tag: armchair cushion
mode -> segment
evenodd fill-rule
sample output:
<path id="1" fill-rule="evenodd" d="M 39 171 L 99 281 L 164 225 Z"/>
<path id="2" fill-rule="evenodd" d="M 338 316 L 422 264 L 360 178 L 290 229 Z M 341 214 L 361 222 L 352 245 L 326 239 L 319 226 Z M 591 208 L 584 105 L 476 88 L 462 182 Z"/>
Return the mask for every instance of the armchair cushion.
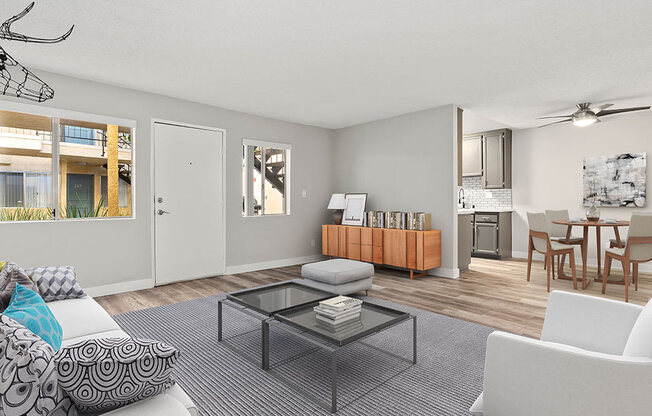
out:
<path id="1" fill-rule="evenodd" d="M 637 305 L 585 295 L 559 291 L 553 291 L 549 297 L 541 340 L 559 343 L 591 351 L 609 354 L 622 355 L 633 327 L 643 308 Z"/>
<path id="2" fill-rule="evenodd" d="M 652 358 L 652 299 L 646 305 L 636 321 L 632 329 L 624 349 L 623 354 L 624 356 L 633 357 L 643 357 Z"/>

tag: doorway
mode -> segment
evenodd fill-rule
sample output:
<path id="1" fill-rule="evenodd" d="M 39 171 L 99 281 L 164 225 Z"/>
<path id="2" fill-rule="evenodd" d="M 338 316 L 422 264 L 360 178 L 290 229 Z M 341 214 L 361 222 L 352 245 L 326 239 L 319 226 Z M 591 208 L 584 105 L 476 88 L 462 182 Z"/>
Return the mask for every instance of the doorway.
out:
<path id="1" fill-rule="evenodd" d="M 92 212 L 94 208 L 94 175 L 88 174 L 66 174 L 67 188 L 67 209 L 69 213 L 72 212 L 85 213 Z"/>
<path id="2" fill-rule="evenodd" d="M 224 142 L 224 131 L 220 130 L 155 121 L 154 126 L 154 265 L 155 285 L 161 285 L 186 280 L 223 275 L 225 270 L 225 238 L 223 182 L 224 168 L 223 162 Z"/>

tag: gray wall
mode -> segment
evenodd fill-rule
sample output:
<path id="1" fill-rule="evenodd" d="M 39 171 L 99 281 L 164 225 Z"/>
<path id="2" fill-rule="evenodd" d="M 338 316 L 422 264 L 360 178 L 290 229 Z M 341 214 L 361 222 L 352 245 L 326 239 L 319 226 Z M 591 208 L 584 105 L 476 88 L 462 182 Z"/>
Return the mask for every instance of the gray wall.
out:
<path id="1" fill-rule="evenodd" d="M 368 210 L 426 211 L 432 213 L 432 229 L 442 229 L 442 266 L 433 273 L 448 277 L 456 277 L 457 261 L 457 221 L 455 205 L 457 149 L 456 144 L 456 106 L 449 105 L 346 128 L 335 131 L 333 154 L 333 184 L 335 192 L 368 192 Z"/>
<path id="2" fill-rule="evenodd" d="M 586 209 L 582 204 L 582 180 L 583 158 L 589 156 L 597 156 L 631 152 L 646 152 L 648 159 L 647 182 L 649 187 L 652 182 L 652 170 L 649 166 L 652 155 L 652 113 L 648 111 L 602 118 L 602 122 L 583 128 L 575 127 L 568 123 L 542 128 L 513 130 L 513 207 L 515 211 L 513 217 L 513 244 L 514 256 L 526 257 L 528 232 L 526 212 L 542 212 L 546 209 L 568 209 L 571 216 L 584 217 Z M 632 213 L 651 212 L 652 202 L 648 197 L 647 206 L 643 208 L 600 208 L 602 218 L 629 219 Z M 588 264 L 596 265 L 595 239 L 594 229 L 590 233 Z M 603 251 L 610 238 L 614 238 L 612 229 L 604 229 L 601 233 Z M 650 264 L 643 264 L 640 268 L 650 270 Z M 623 228 L 620 232 L 622 236 L 626 235 L 627 229 Z M 580 231 L 576 229 L 576 235 L 581 236 Z M 614 262 L 614 267 L 619 267 L 618 262 Z"/>
<path id="3" fill-rule="evenodd" d="M 150 196 L 151 118 L 158 118 L 226 129 L 226 258 L 227 272 L 248 269 L 250 264 L 273 261 L 278 265 L 293 259 L 313 257 L 320 253 L 321 231 L 320 224 L 328 220 L 327 205 L 331 190 L 331 130 L 278 121 L 156 95 L 48 73 L 39 73 L 56 90 L 56 98 L 43 105 L 57 108 L 137 120 L 136 147 L 136 220 L 117 220 L 65 221 L 42 223 L 0 223 L 0 256 L 14 260 L 24 266 L 71 264 L 76 266 L 82 287 L 92 287 L 119 284 L 109 291 L 134 289 L 151 281 L 151 215 Z M 292 188 L 291 215 L 262 218 L 245 218 L 241 216 L 242 192 L 241 141 L 244 137 L 292 144 Z M 301 198 L 301 192 L 305 188 L 308 198 Z M 310 239 L 315 239 L 315 247 L 310 246 Z"/>

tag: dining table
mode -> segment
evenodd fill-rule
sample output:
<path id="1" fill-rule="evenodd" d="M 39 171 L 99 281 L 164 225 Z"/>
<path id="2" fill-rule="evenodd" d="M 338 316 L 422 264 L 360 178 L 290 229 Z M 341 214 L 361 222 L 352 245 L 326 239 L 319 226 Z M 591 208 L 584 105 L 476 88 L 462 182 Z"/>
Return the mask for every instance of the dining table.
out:
<path id="1" fill-rule="evenodd" d="M 566 242 L 570 241 L 573 227 L 579 227 L 583 228 L 583 239 L 581 247 L 582 261 L 582 289 L 586 289 L 592 280 L 587 279 L 587 262 L 588 250 L 589 228 L 595 228 L 596 240 L 597 262 L 597 275 L 593 278 L 597 282 L 602 282 L 603 279 L 601 265 L 601 228 L 613 228 L 617 245 L 622 245 L 619 229 L 621 227 L 627 227 L 630 225 L 629 221 L 620 220 L 614 221 L 609 221 L 601 220 L 595 221 L 584 219 L 579 220 L 553 220 L 553 224 L 565 225 L 568 227 L 565 239 Z M 559 263 L 558 279 L 571 280 L 573 278 L 563 273 L 563 261 Z M 617 283 L 624 284 L 624 279 L 621 281 L 615 281 L 612 283 Z M 563 244 L 564 239 L 558 241 Z"/>

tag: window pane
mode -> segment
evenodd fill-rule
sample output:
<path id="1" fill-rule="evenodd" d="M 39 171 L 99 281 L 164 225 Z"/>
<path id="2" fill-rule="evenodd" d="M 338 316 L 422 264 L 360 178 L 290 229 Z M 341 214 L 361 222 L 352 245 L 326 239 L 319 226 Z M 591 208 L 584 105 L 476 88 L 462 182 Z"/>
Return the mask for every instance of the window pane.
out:
<path id="1" fill-rule="evenodd" d="M 60 163 L 60 195 L 61 218 L 106 217 L 131 216 L 131 175 L 132 153 L 132 129 L 124 127 L 68 119 L 60 121 L 61 140 L 59 145 Z"/>
<path id="2" fill-rule="evenodd" d="M 257 146 L 243 145 L 243 215 L 262 215 L 262 188 L 261 171 L 262 149 Z"/>
<path id="3" fill-rule="evenodd" d="M 6 111 L 0 111 L 0 221 L 35 220 L 45 220 L 52 219 L 52 162 L 51 121 L 49 117 Z"/>
<path id="4" fill-rule="evenodd" d="M 130 194 L 130 185 L 122 179 L 119 180 L 119 208 L 125 208 L 129 206 Z M 103 207 L 108 207 L 108 176 L 101 176 L 101 202 Z"/>
<path id="5" fill-rule="evenodd" d="M 52 175 L 48 173 L 26 173 L 24 178 L 25 182 L 25 196 L 26 206 L 29 206 L 39 208 L 48 208 L 52 206 Z"/>
<path id="6" fill-rule="evenodd" d="M 90 145 L 95 145 L 95 130 L 89 128 L 76 126 L 64 125 L 62 140 L 63 142 Z"/>
<path id="7" fill-rule="evenodd" d="M 285 213 L 285 177 L 286 173 L 285 164 L 285 151 L 281 149 L 265 148 L 265 197 L 264 214 L 281 214 Z"/>

